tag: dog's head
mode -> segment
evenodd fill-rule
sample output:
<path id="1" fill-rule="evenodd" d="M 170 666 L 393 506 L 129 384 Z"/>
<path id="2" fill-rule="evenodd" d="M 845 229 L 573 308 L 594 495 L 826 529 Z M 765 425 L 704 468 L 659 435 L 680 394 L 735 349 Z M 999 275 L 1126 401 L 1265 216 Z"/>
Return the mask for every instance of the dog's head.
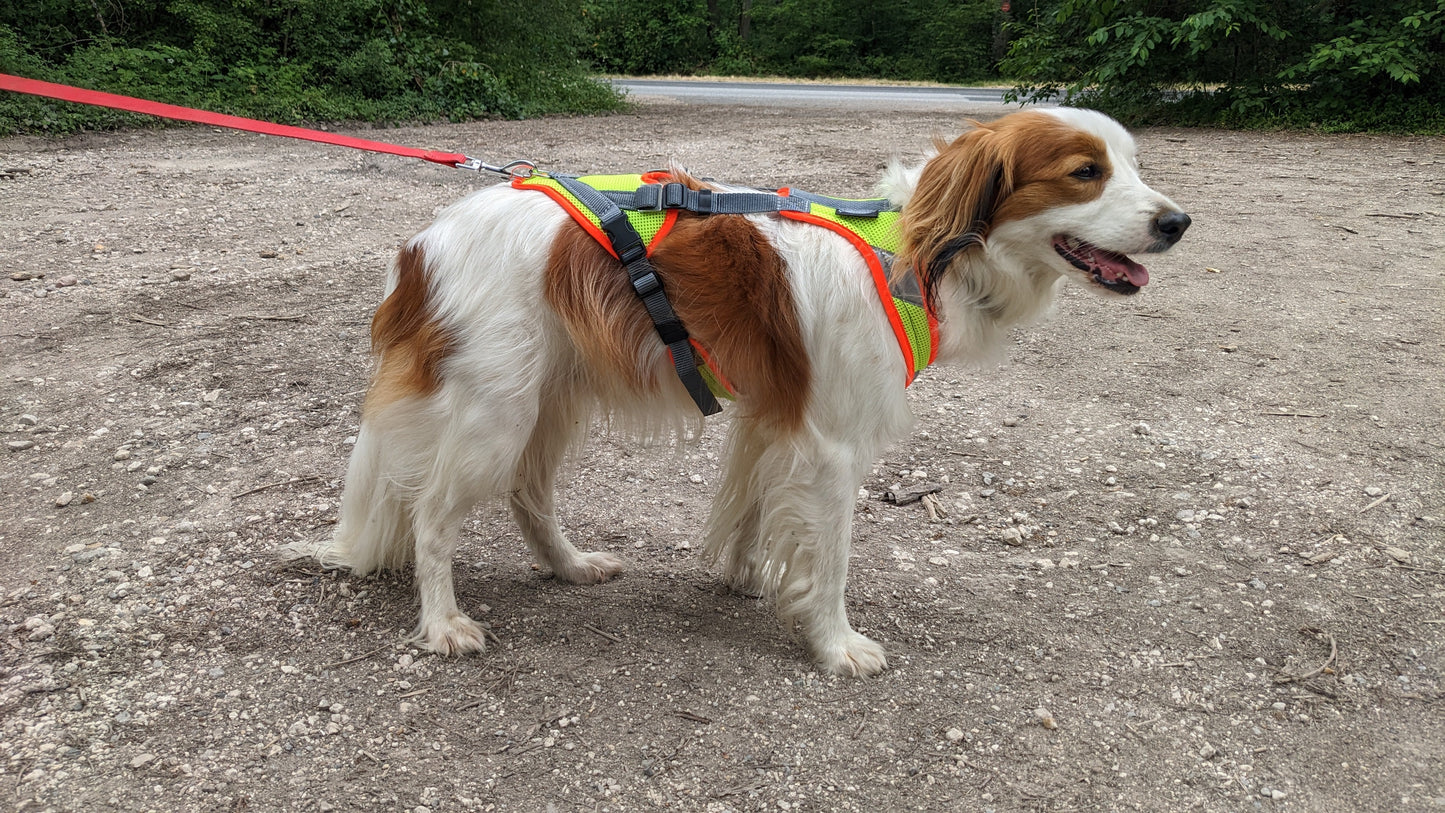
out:
<path id="1" fill-rule="evenodd" d="M 924 289 L 931 298 L 955 261 L 974 252 L 985 252 L 988 266 L 1009 273 L 1024 273 L 1048 280 L 1069 276 L 1102 291 L 1131 296 L 1149 281 L 1147 269 L 1128 255 L 1166 251 L 1180 239 L 1192 221 L 1178 206 L 1140 180 L 1133 138 L 1116 121 L 1096 111 L 1061 108 L 1020 112 L 974 128 L 950 143 L 938 143 L 938 152 L 922 168 L 904 206 L 904 256 L 919 273 Z"/>

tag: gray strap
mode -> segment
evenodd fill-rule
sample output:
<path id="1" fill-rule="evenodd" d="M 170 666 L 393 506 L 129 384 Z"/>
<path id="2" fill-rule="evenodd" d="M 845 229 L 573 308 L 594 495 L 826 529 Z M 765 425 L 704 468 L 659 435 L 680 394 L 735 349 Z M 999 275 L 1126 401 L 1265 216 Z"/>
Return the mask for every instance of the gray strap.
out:
<path id="1" fill-rule="evenodd" d="M 646 184 L 633 191 L 606 191 L 598 192 L 622 208 L 637 211 L 661 211 L 669 209 L 681 209 L 702 214 L 734 214 L 775 213 L 783 211 L 808 211 L 809 207 L 807 201 L 766 191 L 716 191 L 707 189 L 693 190 L 680 183 L 673 182 L 665 184 Z"/>
<path id="2" fill-rule="evenodd" d="M 797 190 L 790 190 L 790 196 L 807 201 L 814 202 L 833 208 L 839 215 L 866 218 L 876 218 L 881 212 L 898 210 L 891 201 L 884 199 L 868 199 L 858 200 L 835 198 Z"/>

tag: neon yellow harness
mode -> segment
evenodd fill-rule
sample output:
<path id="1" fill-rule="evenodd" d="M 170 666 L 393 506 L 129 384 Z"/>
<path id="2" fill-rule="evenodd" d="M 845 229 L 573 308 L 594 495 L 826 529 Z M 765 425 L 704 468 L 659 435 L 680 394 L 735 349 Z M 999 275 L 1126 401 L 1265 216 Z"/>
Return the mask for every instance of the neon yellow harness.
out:
<path id="1" fill-rule="evenodd" d="M 871 272 L 883 308 L 897 340 L 906 366 L 905 387 L 937 357 L 937 320 L 924 304 L 915 274 L 902 274 L 890 284 L 891 260 L 900 247 L 899 213 L 884 201 L 831 198 L 783 189 L 776 191 L 711 192 L 682 189 L 666 171 L 637 175 L 596 175 L 577 177 L 537 174 L 512 178 L 512 187 L 543 192 L 560 204 L 583 229 L 614 255 L 615 226 L 609 227 L 598 208 L 611 205 L 594 193 L 601 193 L 626 215 L 626 221 L 645 245 L 647 254 L 668 234 L 682 208 L 710 215 L 768 211 L 782 217 L 827 228 L 848 240 L 858 250 Z M 719 398 L 734 396 L 702 347 L 691 342 L 702 363 L 695 365 L 708 389 Z"/>

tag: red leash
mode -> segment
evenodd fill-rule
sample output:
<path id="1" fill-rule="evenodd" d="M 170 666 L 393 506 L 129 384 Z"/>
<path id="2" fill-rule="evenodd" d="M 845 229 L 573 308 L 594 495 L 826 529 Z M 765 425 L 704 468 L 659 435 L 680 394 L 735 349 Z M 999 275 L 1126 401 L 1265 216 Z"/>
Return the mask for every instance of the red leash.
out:
<path id="1" fill-rule="evenodd" d="M 35 80 L 0 73 L 0 89 L 65 101 L 111 108 L 191 122 L 218 126 L 269 135 L 288 137 L 381 153 L 410 157 L 466 169 L 494 171 L 506 174 L 530 174 L 533 164 L 518 160 L 497 168 L 459 153 L 449 153 L 419 149 L 303 128 L 167 104 L 126 96 L 90 90 Z"/>

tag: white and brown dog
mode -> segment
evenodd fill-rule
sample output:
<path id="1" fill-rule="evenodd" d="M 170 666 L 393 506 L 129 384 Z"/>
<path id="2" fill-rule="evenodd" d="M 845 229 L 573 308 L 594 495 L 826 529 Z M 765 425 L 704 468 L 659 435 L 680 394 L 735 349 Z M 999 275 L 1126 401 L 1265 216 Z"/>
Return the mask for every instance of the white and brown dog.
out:
<path id="1" fill-rule="evenodd" d="M 362 573 L 414 563 L 421 604 L 417 640 L 429 650 L 451 654 L 484 650 L 484 630 L 456 605 L 452 569 L 461 523 L 478 501 L 505 495 L 538 564 L 570 583 L 598 583 L 620 572 L 623 563 L 610 553 L 578 551 L 564 535 L 555 511 L 554 484 L 564 453 L 582 440 L 597 413 L 644 431 L 686 427 L 699 416 L 620 265 L 549 198 L 499 185 L 475 192 L 449 208 L 401 249 L 371 329 L 377 363 L 347 475 L 338 528 L 330 540 L 300 553 Z M 883 448 L 910 427 L 899 349 L 864 262 L 850 242 L 826 229 L 766 215 L 683 215 L 650 257 L 679 317 L 736 390 L 726 471 L 706 531 L 706 550 L 734 587 L 775 597 L 779 615 L 800 625 L 814 656 L 829 673 L 869 676 L 887 666 L 883 647 L 849 626 L 844 593 L 855 499 L 862 479 Z M 939 322 L 938 361 L 958 363 L 987 359 L 999 346 L 1008 328 L 1042 314 L 1063 278 L 1112 294 L 1134 294 L 1149 276 L 1128 254 L 1167 251 L 1189 227 L 1189 216 L 1139 178 L 1132 137 L 1114 121 L 1091 110 L 1051 109 L 1016 113 L 969 130 L 917 168 L 891 167 L 879 190 L 902 210 L 903 244 L 893 268 L 915 274 Z"/>

